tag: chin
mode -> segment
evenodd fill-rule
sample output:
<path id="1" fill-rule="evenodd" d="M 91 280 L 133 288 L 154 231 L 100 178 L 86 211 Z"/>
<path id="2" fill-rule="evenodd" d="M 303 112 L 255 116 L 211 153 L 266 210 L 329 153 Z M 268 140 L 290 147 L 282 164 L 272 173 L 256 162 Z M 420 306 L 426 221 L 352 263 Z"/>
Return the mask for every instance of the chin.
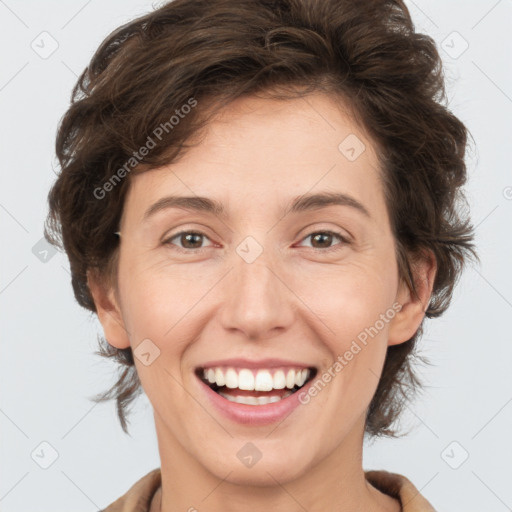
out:
<path id="1" fill-rule="evenodd" d="M 297 443 L 297 438 L 293 438 L 289 441 L 277 438 L 271 440 L 263 438 L 254 440 L 230 439 L 229 445 L 224 445 L 216 455 L 209 456 L 202 464 L 206 470 L 220 479 L 238 485 L 261 487 L 274 487 L 279 484 L 285 484 L 301 477 L 315 465 L 315 459 L 311 443 L 307 449 L 303 448 L 304 443 Z M 201 462 L 204 457 L 199 456 L 197 461 Z"/>

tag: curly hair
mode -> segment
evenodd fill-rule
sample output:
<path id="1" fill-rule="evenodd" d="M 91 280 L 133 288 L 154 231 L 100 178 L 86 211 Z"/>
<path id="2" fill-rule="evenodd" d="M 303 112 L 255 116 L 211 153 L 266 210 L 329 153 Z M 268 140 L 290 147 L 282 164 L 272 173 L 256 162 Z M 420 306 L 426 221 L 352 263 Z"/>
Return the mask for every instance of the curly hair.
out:
<path id="1" fill-rule="evenodd" d="M 439 317 L 450 305 L 453 289 L 469 257 L 479 260 L 473 243 L 474 229 L 467 215 L 467 203 L 462 188 L 466 181 L 465 154 L 469 130 L 447 107 L 442 62 L 432 37 L 416 32 L 406 5 L 398 0 L 175 0 L 116 29 L 103 41 L 74 87 L 70 106 L 61 120 L 55 144 L 61 170 L 48 196 L 49 210 L 44 229 L 47 241 L 66 251 L 69 258 L 73 290 L 78 304 L 93 312 L 97 312 L 87 282 L 88 271 L 97 272 L 105 282 L 117 286 L 118 227 L 131 176 L 125 162 L 132 162 L 133 174 L 176 161 L 219 109 L 240 96 L 261 93 L 280 99 L 300 97 L 320 90 L 349 105 L 352 113 L 376 146 L 385 182 L 385 198 L 395 242 L 399 276 L 417 298 L 413 263 L 426 249 L 434 254 L 438 267 L 425 317 Z M 393 425 L 412 393 L 422 385 L 414 371 L 415 344 L 423 332 L 423 321 L 414 336 L 403 344 L 389 346 L 378 387 L 367 411 L 365 432 L 372 436 L 397 436 Z M 94 401 L 115 399 L 122 428 L 127 433 L 127 408 L 141 390 L 131 348 L 117 349 L 99 335 L 99 354 L 120 363 L 118 381 L 104 394 L 95 396 Z M 159 126 L 159 143 L 139 161 L 132 160 Z M 196 102 L 177 123 L 172 121 L 182 107 Z"/>

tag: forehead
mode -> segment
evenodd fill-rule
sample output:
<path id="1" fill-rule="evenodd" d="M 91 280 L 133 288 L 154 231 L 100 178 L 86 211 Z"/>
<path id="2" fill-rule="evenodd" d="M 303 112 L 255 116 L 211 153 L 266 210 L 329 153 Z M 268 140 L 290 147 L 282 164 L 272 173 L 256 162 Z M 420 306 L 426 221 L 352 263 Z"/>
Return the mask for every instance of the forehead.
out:
<path id="1" fill-rule="evenodd" d="M 347 106 L 333 97 L 318 93 L 303 98 L 279 100 L 251 96 L 237 99 L 224 108 L 210 121 L 202 135 L 200 143 L 188 150 L 180 160 L 167 166 L 131 176 L 132 181 L 125 206 L 135 211 L 140 221 L 150 205 L 167 195 L 212 197 L 230 207 L 247 212 L 251 208 L 265 208 L 269 213 L 276 204 L 281 212 L 283 204 L 300 195 L 322 191 L 346 193 L 371 209 L 378 210 L 384 206 L 378 158 L 374 146 L 364 131 L 353 119 Z M 384 213 L 375 210 L 376 215 Z"/>

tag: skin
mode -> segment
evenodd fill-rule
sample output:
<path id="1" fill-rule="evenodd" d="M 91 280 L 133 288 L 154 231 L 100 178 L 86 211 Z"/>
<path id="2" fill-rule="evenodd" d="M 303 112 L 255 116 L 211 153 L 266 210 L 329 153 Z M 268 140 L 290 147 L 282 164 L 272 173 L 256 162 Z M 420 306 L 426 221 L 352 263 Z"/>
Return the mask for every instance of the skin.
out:
<path id="1" fill-rule="evenodd" d="M 141 383 L 153 407 L 161 461 L 162 487 L 153 501 L 152 511 L 247 511 L 400 511 L 399 502 L 375 489 L 365 479 L 361 461 L 365 413 L 378 384 L 387 346 L 408 341 L 419 327 L 431 294 L 436 268 L 431 254 L 416 266 L 419 300 L 399 281 L 395 250 L 376 153 L 370 138 L 332 98 L 317 92 L 303 99 L 273 100 L 250 96 L 229 104 L 209 125 L 204 139 L 176 163 L 132 177 L 120 224 L 121 238 L 117 288 L 104 286 L 105 281 L 89 275 L 89 283 L 107 341 L 117 348 L 135 347 L 147 338 L 159 348 L 160 355 L 148 367 L 134 358 Z M 194 369 L 209 361 L 240 356 L 248 359 L 277 358 L 305 362 L 318 368 L 319 375 L 328 370 L 364 329 L 371 326 L 397 302 L 403 307 L 310 403 L 298 407 L 281 424 L 255 427 L 237 424 L 213 410 L 200 388 Z M 170 195 L 206 196 L 223 203 L 228 217 L 174 209 L 161 210 L 144 223 L 142 214 L 160 198 Z M 316 192 L 341 192 L 351 195 L 368 209 L 371 219 L 349 206 L 333 205 L 311 211 L 283 214 L 292 198 Z M 338 144 L 353 133 L 366 145 L 366 150 L 352 163 L 339 151 Z M 249 265 L 235 249 L 249 235 L 264 248 L 260 256 Z M 235 455 L 250 440 L 263 455 L 255 466 L 247 469 Z M 205 235 L 188 244 L 184 237 L 170 237 L 182 230 L 199 231 Z M 315 234 L 333 230 L 350 240 L 348 244 L 335 237 L 324 241 Z"/>

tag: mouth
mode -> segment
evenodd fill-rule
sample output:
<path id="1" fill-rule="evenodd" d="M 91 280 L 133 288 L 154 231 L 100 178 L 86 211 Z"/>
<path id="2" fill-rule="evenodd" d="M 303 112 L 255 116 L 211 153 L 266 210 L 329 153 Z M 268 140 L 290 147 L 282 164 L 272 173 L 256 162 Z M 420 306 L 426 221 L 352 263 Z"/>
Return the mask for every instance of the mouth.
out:
<path id="1" fill-rule="evenodd" d="M 195 372 L 197 377 L 214 392 L 227 401 L 243 405 L 260 406 L 277 403 L 291 396 L 309 383 L 316 375 L 317 371 L 316 367 L 304 367 L 300 366 L 292 367 L 288 366 L 268 368 L 248 368 L 229 366 L 198 367 Z"/>

